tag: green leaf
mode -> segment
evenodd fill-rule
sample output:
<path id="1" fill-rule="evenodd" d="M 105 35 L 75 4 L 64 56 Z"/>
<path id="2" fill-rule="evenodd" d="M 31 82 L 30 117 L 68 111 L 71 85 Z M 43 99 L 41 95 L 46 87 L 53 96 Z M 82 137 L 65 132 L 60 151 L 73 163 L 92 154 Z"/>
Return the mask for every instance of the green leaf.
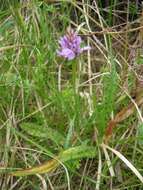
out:
<path id="1" fill-rule="evenodd" d="M 49 127 L 46 127 L 42 125 L 38 125 L 34 123 L 22 123 L 21 126 L 21 128 L 29 134 L 33 136 L 37 137 L 41 139 L 44 138 L 49 139 L 58 145 L 63 145 L 65 139 L 63 135 L 56 130 Z"/>
<path id="2" fill-rule="evenodd" d="M 75 117 L 74 119 L 70 121 L 68 133 L 66 138 L 64 148 L 67 149 L 70 145 L 73 134 L 74 123 Z"/>
<path id="3" fill-rule="evenodd" d="M 41 165 L 26 169 L 12 172 L 10 174 L 14 176 L 24 176 L 36 174 L 40 174 L 50 172 L 57 168 L 61 163 L 62 161 L 62 163 L 73 160 L 84 158 L 91 158 L 95 157 L 96 153 L 96 148 L 92 146 L 82 145 L 80 146 L 78 146 L 67 149 L 69 150 L 64 151 L 57 156 Z"/>
<path id="4" fill-rule="evenodd" d="M 63 162 L 67 162 L 65 161 L 71 160 L 83 158 L 91 158 L 95 157 L 96 153 L 96 148 L 92 146 L 82 145 L 80 146 L 78 146 L 70 148 L 66 150 L 60 155 L 60 160 Z"/>

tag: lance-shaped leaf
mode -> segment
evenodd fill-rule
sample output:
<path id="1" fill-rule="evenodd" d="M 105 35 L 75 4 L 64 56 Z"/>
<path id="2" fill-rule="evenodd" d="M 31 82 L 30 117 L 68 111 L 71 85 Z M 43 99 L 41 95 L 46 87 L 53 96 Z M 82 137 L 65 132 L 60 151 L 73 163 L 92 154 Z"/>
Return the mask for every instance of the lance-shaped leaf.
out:
<path id="1" fill-rule="evenodd" d="M 46 162 L 45 163 L 35 167 L 22 170 L 11 172 L 10 174 L 14 176 L 25 176 L 29 175 L 38 174 L 47 173 L 52 171 L 57 168 L 60 164 L 65 162 L 68 161 L 76 159 L 87 158 L 91 158 L 95 157 L 96 153 L 96 148 L 92 146 L 82 145 L 80 146 L 78 146 L 70 148 L 64 151 L 54 158 Z"/>
<path id="2" fill-rule="evenodd" d="M 52 127 L 46 127 L 42 125 L 38 125 L 34 123 L 26 122 L 28 123 L 23 123 L 21 124 L 21 128 L 29 134 L 33 136 L 46 139 L 50 139 L 50 140 L 58 145 L 63 145 L 65 137 L 64 139 L 64 137 L 61 133 L 56 130 L 51 128 Z"/>

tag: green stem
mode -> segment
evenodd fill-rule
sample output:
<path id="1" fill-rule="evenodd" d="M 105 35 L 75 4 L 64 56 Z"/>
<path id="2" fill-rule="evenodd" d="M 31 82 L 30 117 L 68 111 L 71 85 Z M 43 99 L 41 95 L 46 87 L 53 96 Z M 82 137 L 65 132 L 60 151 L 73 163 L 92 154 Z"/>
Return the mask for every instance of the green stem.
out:
<path id="1" fill-rule="evenodd" d="M 77 81 L 78 78 L 77 73 L 78 75 L 77 68 L 77 61 L 74 61 L 72 65 L 72 79 L 73 87 L 76 94 L 78 90 Z"/>

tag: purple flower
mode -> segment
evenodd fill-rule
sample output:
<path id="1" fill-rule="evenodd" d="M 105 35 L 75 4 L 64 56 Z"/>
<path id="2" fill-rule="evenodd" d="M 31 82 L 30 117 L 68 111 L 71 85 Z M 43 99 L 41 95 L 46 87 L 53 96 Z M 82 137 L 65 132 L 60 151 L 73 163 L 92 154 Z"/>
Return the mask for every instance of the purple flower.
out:
<path id="1" fill-rule="evenodd" d="M 59 42 L 60 46 L 60 50 L 57 51 L 57 53 L 58 55 L 67 59 L 70 60 L 74 59 L 75 57 L 79 55 L 84 51 L 91 49 L 89 46 L 86 46 L 82 48 L 81 47 L 82 40 L 80 36 L 76 35 L 78 34 L 71 29 L 68 29 L 67 34 L 60 38 Z"/>

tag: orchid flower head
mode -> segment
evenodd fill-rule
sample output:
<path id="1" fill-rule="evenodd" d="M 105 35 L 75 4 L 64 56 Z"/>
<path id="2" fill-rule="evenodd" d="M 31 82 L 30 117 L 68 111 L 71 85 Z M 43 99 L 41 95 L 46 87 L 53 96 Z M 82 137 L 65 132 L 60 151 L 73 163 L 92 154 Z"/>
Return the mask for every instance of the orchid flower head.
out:
<path id="1" fill-rule="evenodd" d="M 84 51 L 92 49 L 89 46 L 81 47 L 82 40 L 81 38 L 73 29 L 69 28 L 68 27 L 67 32 L 64 36 L 59 39 L 60 50 L 57 51 L 57 54 L 62 57 L 67 59 L 68 60 L 72 60 L 79 55 Z"/>

